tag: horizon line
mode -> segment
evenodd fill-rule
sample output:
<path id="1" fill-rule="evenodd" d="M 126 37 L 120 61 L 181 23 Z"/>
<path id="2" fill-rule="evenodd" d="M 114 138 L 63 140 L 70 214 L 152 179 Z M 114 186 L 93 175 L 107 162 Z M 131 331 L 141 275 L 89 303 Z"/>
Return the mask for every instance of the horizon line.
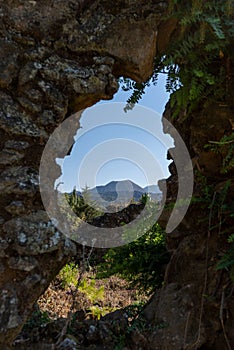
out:
<path id="1" fill-rule="evenodd" d="M 97 187 L 102 186 L 106 186 L 111 183 L 114 182 L 121 182 L 128 181 L 136 185 L 142 189 L 145 189 L 147 187 L 154 186 L 158 186 L 158 182 L 159 180 L 155 183 L 147 184 L 144 186 L 143 187 L 137 183 L 132 180 L 128 179 L 123 179 L 119 180 L 112 180 L 103 184 L 104 183 L 100 184 L 95 185 L 97 186 L 91 187 L 87 185 L 87 184 L 83 187 L 80 189 L 75 186 L 73 186 L 72 192 L 75 189 L 80 192 L 82 192 L 85 188 L 86 187 L 90 190 L 91 190 Z"/>

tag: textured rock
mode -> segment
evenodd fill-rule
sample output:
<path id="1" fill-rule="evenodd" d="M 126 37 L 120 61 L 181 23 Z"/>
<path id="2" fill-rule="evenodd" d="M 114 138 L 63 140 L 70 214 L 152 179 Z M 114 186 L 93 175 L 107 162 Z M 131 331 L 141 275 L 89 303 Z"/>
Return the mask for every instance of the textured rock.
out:
<path id="1" fill-rule="evenodd" d="M 32 137 L 42 137 L 46 138 L 47 136 L 44 130 L 39 129 L 38 127 L 23 110 L 19 109 L 21 107 L 14 103 L 13 99 L 8 95 L 4 93 L 0 92 L 0 97 L 1 109 L 0 113 L 1 123 L 1 128 L 5 130 L 7 133 L 11 133 L 15 135 L 20 135 Z"/>
<path id="2" fill-rule="evenodd" d="M 216 270 L 221 251 L 225 251 L 225 238 L 219 233 L 218 225 L 210 231 L 208 219 L 210 216 L 213 224 L 218 220 L 211 212 L 211 205 L 212 197 L 208 200 L 204 197 L 208 187 L 201 186 L 199 175 L 195 178 L 194 195 L 201 201 L 191 205 L 187 214 L 176 230 L 167 235 L 167 245 L 172 254 L 165 276 L 164 286 L 158 294 L 153 297 L 144 311 L 146 321 L 153 327 L 155 327 L 155 331 L 147 333 L 148 342 L 147 349 L 160 350 L 171 348 L 176 350 L 185 349 L 214 349 L 227 348 L 220 320 L 221 301 L 223 289 L 231 284 L 229 274 Z M 177 120 L 174 124 L 185 141 L 194 161 L 194 169 L 200 171 L 200 177 L 207 178 L 208 185 L 216 184 L 217 194 L 231 174 L 220 174 L 223 159 L 203 147 L 211 140 L 219 140 L 225 133 L 230 134 L 232 130 L 233 112 L 230 107 L 234 98 L 230 96 L 225 109 L 221 104 L 212 102 L 208 103 L 191 116 L 190 120 L 181 121 Z M 225 328 L 230 344 L 234 344 L 233 323 L 233 304 L 226 288 L 225 294 L 227 298 L 224 308 L 230 317 L 229 321 L 225 320 Z M 168 202 L 175 201 L 177 194 L 177 177 L 174 167 L 171 167 L 172 175 L 167 182 Z M 230 233 L 231 218 L 222 223 L 222 230 Z M 171 212 L 165 211 L 161 219 L 161 224 L 165 225 Z M 231 187 L 225 200 L 228 202 L 233 200 L 233 192 Z M 169 105 L 164 115 L 169 121 L 171 116 L 171 110 Z"/>
<path id="3" fill-rule="evenodd" d="M 12 167 L 5 170 L 1 173 L 0 178 L 0 191 L 1 191 L 7 194 L 22 194 L 22 195 L 26 194 L 32 197 L 39 189 L 39 185 L 38 176 L 36 170 L 31 168 L 27 167 L 16 166 L 18 167 Z"/>
<path id="4" fill-rule="evenodd" d="M 19 49 L 18 45 L 12 42 L 8 42 L 1 38 L 0 43 L 1 48 L 0 57 L 0 87 L 3 88 L 7 88 L 12 83 L 13 79 L 17 77 L 18 65 L 17 58 L 18 60 L 19 53 Z M 9 54 L 5 55 L 6 51 Z"/>
<path id="5" fill-rule="evenodd" d="M 87 107 L 102 99 L 111 99 L 118 88 L 118 77 L 122 75 L 129 76 L 139 81 L 145 80 L 152 73 L 153 61 L 156 50 L 156 36 L 157 26 L 168 4 L 162 1 L 128 1 L 118 0 L 112 3 L 106 0 L 29 1 L 15 0 L 13 1 L 1 1 L 0 12 L 0 189 L 0 272 L 0 342 L 4 349 L 12 342 L 30 313 L 31 307 L 71 255 L 77 254 L 77 247 L 70 241 L 62 236 L 53 226 L 44 212 L 39 193 L 38 174 L 40 159 L 45 145 L 51 133 L 66 117 Z M 52 176 L 57 177 L 61 170 L 58 166 L 57 172 Z"/>
<path id="6" fill-rule="evenodd" d="M 129 76 L 139 82 L 146 79 L 152 72 L 154 55 L 166 48 L 178 28 L 176 20 L 162 21 L 168 1 L 120 0 L 113 1 L 105 0 L 44 0 L 36 1 L 9 0 L 1 1 L 0 13 L 0 224 L 0 348 L 5 350 L 14 339 L 29 315 L 33 305 L 71 255 L 79 253 L 79 248 L 59 233 L 54 227 L 43 210 L 38 187 L 38 170 L 42 152 L 50 134 L 66 117 L 87 107 L 102 99 L 111 99 L 118 88 L 118 76 Z M 151 300 L 145 311 L 145 317 L 152 329 L 144 334 L 137 332 L 130 335 L 129 343 L 132 348 L 161 349 L 206 349 L 219 350 L 225 342 L 219 318 L 221 297 L 220 280 L 226 285 L 229 281 L 227 275 L 216 271 L 217 257 L 223 245 L 216 233 L 207 238 L 207 223 L 201 221 L 210 214 L 208 210 L 201 213 L 200 207 L 192 206 L 180 226 L 166 238 L 173 257 L 167 269 L 164 285 L 160 293 Z M 215 157 L 203 147 L 210 140 L 218 140 L 225 133 L 230 133 L 233 123 L 233 110 L 227 106 L 232 105 L 234 86 L 231 86 L 225 107 L 213 102 L 202 107 L 200 111 L 183 122 L 183 117 L 175 125 L 184 139 L 193 159 L 195 169 L 199 170 L 219 187 L 226 178 L 219 173 L 222 161 L 221 157 Z M 233 303 L 228 299 L 225 305 L 225 325 L 228 338 L 233 342 Z M 95 330 L 101 345 L 89 347 L 103 349 L 107 336 L 110 342 L 113 332 L 108 330 L 104 321 Z M 173 201 L 176 197 L 176 172 L 172 163 L 171 168 L 173 176 L 167 181 L 169 197 Z M 165 224 L 169 214 L 165 212 L 161 220 Z M 165 115 L 169 120 L 171 115 L 169 107 Z M 196 183 L 195 190 L 199 195 L 199 187 Z M 204 294 L 212 299 L 204 298 Z M 92 341 L 92 331 L 89 335 Z"/>

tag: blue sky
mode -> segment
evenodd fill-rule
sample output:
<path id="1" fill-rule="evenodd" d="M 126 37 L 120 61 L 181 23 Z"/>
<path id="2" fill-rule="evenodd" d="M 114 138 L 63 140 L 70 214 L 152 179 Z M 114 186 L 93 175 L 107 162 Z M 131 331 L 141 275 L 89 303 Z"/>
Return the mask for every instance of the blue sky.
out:
<path id="1" fill-rule="evenodd" d="M 157 86 L 152 85 L 146 89 L 142 99 L 139 103 L 132 111 L 124 112 L 123 108 L 131 92 L 125 92 L 120 89 L 115 95 L 113 100 L 109 101 L 102 101 L 84 111 L 80 120 L 81 126 L 76 135 L 75 140 L 75 144 L 70 155 L 57 161 L 62 167 L 62 176 L 56 181 L 64 183 L 58 188 L 64 192 L 71 192 L 75 186 L 79 190 L 87 186 L 91 188 L 98 185 L 102 185 L 114 180 L 122 180 L 129 179 L 136 183 L 142 187 L 149 185 L 156 184 L 158 180 L 169 176 L 168 166 L 170 162 L 166 160 L 167 149 L 173 146 L 173 140 L 162 132 L 161 117 L 170 94 L 165 91 L 165 76 L 160 74 Z"/>

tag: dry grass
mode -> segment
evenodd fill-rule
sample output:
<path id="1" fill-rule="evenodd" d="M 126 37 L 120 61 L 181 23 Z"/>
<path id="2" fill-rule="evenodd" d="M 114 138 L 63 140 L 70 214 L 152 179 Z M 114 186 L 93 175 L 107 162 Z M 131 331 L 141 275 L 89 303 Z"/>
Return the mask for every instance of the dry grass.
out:
<path id="1" fill-rule="evenodd" d="M 100 279 L 95 281 L 97 289 L 104 285 L 104 299 L 96 303 L 99 307 L 110 312 L 120 308 L 123 308 L 138 301 L 147 301 L 148 297 L 142 293 L 139 294 L 136 289 L 129 289 L 128 284 L 124 279 L 116 276 L 105 279 Z M 70 310 L 73 301 L 72 292 L 75 287 L 63 289 L 60 284 L 58 276 L 51 284 L 44 294 L 41 297 L 38 302 L 41 311 L 46 312 L 51 319 L 66 318 Z M 78 290 L 75 301 L 76 311 L 83 311 L 85 319 L 89 317 L 87 312 L 92 305 L 91 301 L 87 297 L 86 295 Z M 95 278 L 95 274 L 86 272 L 83 277 L 89 280 Z"/>

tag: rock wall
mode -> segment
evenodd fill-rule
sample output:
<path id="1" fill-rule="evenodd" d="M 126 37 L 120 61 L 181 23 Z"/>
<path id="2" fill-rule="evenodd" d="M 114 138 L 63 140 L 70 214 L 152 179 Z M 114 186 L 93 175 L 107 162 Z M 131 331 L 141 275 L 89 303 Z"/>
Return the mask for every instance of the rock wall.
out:
<path id="1" fill-rule="evenodd" d="M 122 75 L 130 77 L 138 81 L 144 81 L 152 72 L 154 55 L 168 46 L 177 24 L 175 20 L 161 21 L 167 6 L 167 1 L 119 0 L 113 1 L 103 0 L 50 0 L 44 1 L 0 0 L 0 191 L 0 345 L 5 350 L 19 332 L 28 316 L 33 304 L 43 292 L 60 269 L 72 255 L 79 254 L 79 247 L 58 232 L 52 224 L 43 209 L 38 186 L 38 170 L 42 152 L 50 134 L 66 117 L 93 104 L 101 99 L 111 99 L 118 88 L 117 78 Z M 209 216 L 210 211 L 194 204 L 179 227 L 167 237 L 168 246 L 172 253 L 172 258 L 167 270 L 164 286 L 159 294 L 154 296 L 145 310 L 145 318 L 151 328 L 146 337 L 140 336 L 131 339 L 131 349 L 224 349 L 228 349 L 220 319 L 221 309 L 227 337 L 233 343 L 234 306 L 231 297 L 229 279 L 226 273 L 216 271 L 216 264 L 225 242 L 218 232 L 209 232 L 209 224 L 203 220 Z M 233 126 L 233 111 L 228 107 L 232 105 L 234 85 L 230 83 L 226 106 L 212 102 L 200 107 L 198 111 L 185 120 L 179 118 L 175 125 L 185 141 L 193 159 L 194 166 L 219 189 L 225 179 L 219 172 L 222 159 L 203 149 L 208 140 L 217 140 L 225 133 L 229 133 Z M 172 164 L 171 170 L 173 175 L 167 183 L 171 201 L 176 195 L 176 174 Z M 203 192 L 196 177 L 195 195 L 202 197 Z M 165 223 L 168 216 L 166 212 L 160 222 Z M 170 120 L 170 107 L 164 115 Z M 232 223 L 226 222 L 227 228 Z"/>
<path id="2" fill-rule="evenodd" d="M 227 249 L 227 233 L 231 234 L 234 220 L 230 217 L 233 198 L 234 188 L 232 183 L 226 195 L 225 203 L 229 203 L 226 213 L 222 213 L 220 198 L 227 180 L 233 178 L 233 171 L 226 174 L 221 174 L 223 155 L 212 152 L 204 147 L 211 141 L 218 141 L 225 135 L 230 135 L 233 131 L 234 120 L 233 105 L 234 98 L 233 91 L 233 80 L 231 75 L 228 80 L 228 91 L 224 101 L 213 101 L 212 97 L 186 118 L 182 115 L 176 120 L 171 120 L 185 141 L 190 153 L 194 167 L 195 178 L 193 200 L 185 217 L 179 226 L 174 231 L 167 235 L 167 245 L 172 254 L 170 262 L 167 269 L 163 288 L 150 301 L 144 312 L 147 322 L 154 330 L 147 335 L 147 349 L 154 350 L 171 349 L 175 350 L 186 349 L 225 349 L 230 350 L 234 343 L 234 317 L 233 284 L 228 271 L 217 270 L 218 261 Z M 175 166 L 171 164 L 171 171 L 172 175 L 167 182 L 169 203 L 176 201 L 177 191 L 177 178 Z M 173 116 L 169 103 L 163 116 L 169 120 Z M 165 225 L 169 215 L 168 211 L 164 211 L 160 224 Z M 208 196 L 209 187 L 211 191 Z"/>
<path id="3" fill-rule="evenodd" d="M 101 99 L 111 99 L 118 88 L 117 78 L 121 75 L 128 76 L 138 81 L 143 81 L 152 73 L 153 61 L 156 50 L 157 28 L 167 4 L 163 1 L 117 0 L 113 2 L 106 0 L 72 0 L 44 1 L 0 0 L 0 15 L 0 194 L 0 342 L 5 350 L 7 344 L 11 343 L 23 325 L 29 314 L 33 304 L 42 293 L 70 256 L 78 253 L 75 244 L 64 237 L 54 228 L 43 209 L 38 186 L 38 172 L 41 155 L 49 136 L 58 125 L 68 116 L 95 103 Z"/>

